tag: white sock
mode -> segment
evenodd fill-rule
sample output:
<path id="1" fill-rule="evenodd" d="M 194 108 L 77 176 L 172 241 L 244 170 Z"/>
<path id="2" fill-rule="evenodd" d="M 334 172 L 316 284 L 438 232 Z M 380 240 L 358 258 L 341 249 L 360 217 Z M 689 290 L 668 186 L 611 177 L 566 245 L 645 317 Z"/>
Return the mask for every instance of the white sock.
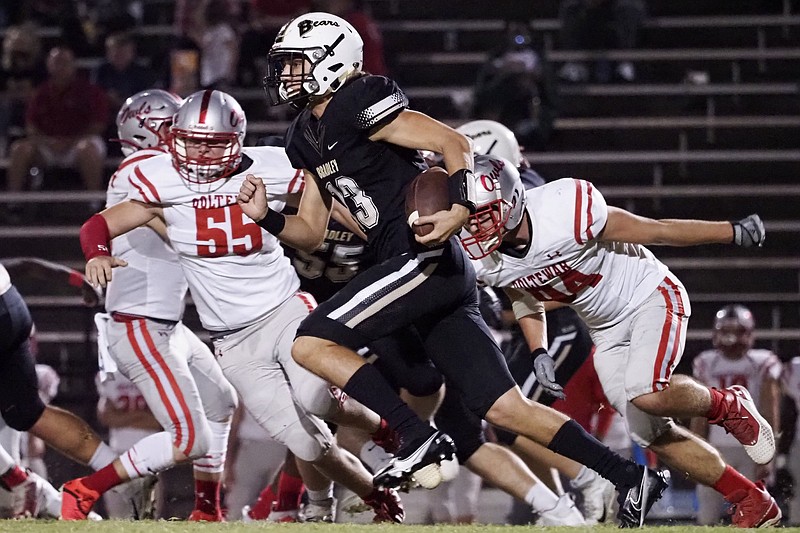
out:
<path id="1" fill-rule="evenodd" d="M 590 469 L 583 465 L 578 475 L 574 479 L 570 480 L 570 486 L 575 489 L 580 489 L 584 487 L 589 483 L 595 480 L 598 474 L 594 471 Z"/>
<path id="2" fill-rule="evenodd" d="M 214 422 L 209 420 L 208 423 L 211 429 L 211 437 L 208 451 L 206 455 L 193 461 L 193 466 L 195 471 L 210 473 L 218 473 L 223 472 L 225 464 L 227 447 L 231 425 L 230 421 L 226 422 Z"/>
<path id="3" fill-rule="evenodd" d="M 99 470 L 111 463 L 118 457 L 118 454 L 113 451 L 105 442 L 101 442 L 90 460 L 88 465 L 95 471 Z"/>
<path id="4" fill-rule="evenodd" d="M 130 479 L 135 479 L 150 474 L 155 474 L 168 468 L 175 464 L 174 455 L 173 437 L 169 432 L 163 431 L 144 438 L 139 441 L 126 452 L 119 457 L 124 468 Z"/>
<path id="5" fill-rule="evenodd" d="M 369 468 L 372 473 L 376 472 L 382 468 L 391 460 L 392 456 L 372 441 L 367 441 L 362 447 L 359 454 L 359 457 L 364 464 Z"/>
<path id="6" fill-rule="evenodd" d="M 557 504 L 558 498 L 544 483 L 538 482 L 531 487 L 526 495 L 525 500 L 535 511 L 546 511 L 554 508 Z"/>
<path id="7" fill-rule="evenodd" d="M 332 498 L 333 496 L 333 484 L 331 483 L 327 489 L 317 490 L 311 490 L 307 489 L 308 497 L 310 502 L 323 502 Z"/>

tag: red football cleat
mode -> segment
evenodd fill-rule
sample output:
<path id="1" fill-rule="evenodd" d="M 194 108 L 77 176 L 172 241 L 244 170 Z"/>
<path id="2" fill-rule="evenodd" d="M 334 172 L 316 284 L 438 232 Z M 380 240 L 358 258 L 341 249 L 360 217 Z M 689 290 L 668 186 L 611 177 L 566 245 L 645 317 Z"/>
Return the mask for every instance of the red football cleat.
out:
<path id="1" fill-rule="evenodd" d="M 204 522 L 223 522 L 225 521 L 219 509 L 216 514 L 210 514 L 198 509 L 194 509 L 190 514 L 187 520 L 189 521 Z"/>
<path id="2" fill-rule="evenodd" d="M 61 520 L 86 520 L 94 504 L 100 497 L 100 493 L 85 486 L 82 481 L 84 477 L 67 481 L 61 488 L 62 497 L 61 508 Z"/>
<path id="3" fill-rule="evenodd" d="M 374 489 L 372 493 L 364 499 L 364 502 L 374 510 L 375 514 L 373 521 L 374 523 L 384 522 L 403 523 L 405 516 L 404 507 L 399 495 L 395 489 Z"/>
<path id="4" fill-rule="evenodd" d="M 740 528 L 757 528 L 774 526 L 778 524 L 782 517 L 782 512 L 773 497 L 767 492 L 763 483 L 759 481 L 756 486 L 748 491 L 742 490 L 737 491 L 729 496 L 729 501 L 732 505 L 730 512 L 733 524 Z"/>
<path id="5" fill-rule="evenodd" d="M 752 460 L 758 464 L 765 464 L 773 459 L 775 452 L 775 443 L 774 436 L 771 426 L 759 413 L 748 390 L 741 386 L 736 385 L 723 389 L 716 389 L 724 395 L 721 412 L 717 418 L 709 419 L 709 423 L 721 426 L 741 443 Z"/>

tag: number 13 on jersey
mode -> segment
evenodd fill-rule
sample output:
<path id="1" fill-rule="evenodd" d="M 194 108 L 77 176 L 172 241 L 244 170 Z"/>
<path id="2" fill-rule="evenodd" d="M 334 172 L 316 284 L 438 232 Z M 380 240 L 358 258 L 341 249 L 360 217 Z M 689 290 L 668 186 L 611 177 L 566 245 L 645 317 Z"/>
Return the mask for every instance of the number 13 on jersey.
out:
<path id="1" fill-rule="evenodd" d="M 240 206 L 235 203 L 224 207 L 203 209 L 195 209 L 197 226 L 197 255 L 203 257 L 219 257 L 232 254 L 244 256 L 262 248 L 262 230 L 257 224 L 244 214 Z M 204 242 L 209 244 L 199 244 Z"/>

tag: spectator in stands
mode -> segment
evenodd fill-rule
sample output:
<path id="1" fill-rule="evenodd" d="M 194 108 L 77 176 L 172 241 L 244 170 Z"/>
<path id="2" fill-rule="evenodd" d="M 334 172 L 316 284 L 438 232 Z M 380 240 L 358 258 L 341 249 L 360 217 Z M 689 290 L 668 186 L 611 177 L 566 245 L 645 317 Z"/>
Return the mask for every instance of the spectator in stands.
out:
<path id="1" fill-rule="evenodd" d="M 491 54 L 489 59 L 480 70 L 474 90 L 473 117 L 500 122 L 512 130 L 520 144 L 531 150 L 544 150 L 552 135 L 554 121 L 558 113 L 558 107 L 555 84 L 549 65 L 533 43 L 531 31 L 526 22 L 514 21 L 508 23 L 501 46 Z"/>
<path id="2" fill-rule="evenodd" d="M 33 166 L 42 164 L 49 167 L 77 168 L 85 189 L 99 190 L 102 185 L 106 146 L 101 134 L 105 131 L 108 117 L 108 106 L 106 94 L 102 89 L 78 76 L 74 53 L 70 48 L 62 45 L 50 50 L 47 60 L 48 79 L 38 87 L 26 111 L 26 123 L 27 137 L 14 141 L 10 150 L 10 163 L 8 171 L 8 190 L 20 191 L 26 186 L 26 177 Z"/>
<path id="3" fill-rule="evenodd" d="M 752 313 L 743 305 L 727 305 L 716 313 L 712 340 L 713 348 L 700 353 L 693 361 L 694 378 L 709 386 L 723 388 L 738 385 L 747 388 L 751 393 L 758 409 L 773 428 L 776 434 L 780 434 L 779 415 L 781 363 L 776 355 L 768 350 L 753 348 L 755 323 Z M 709 427 L 707 419 L 694 418 L 692 422 L 692 429 L 718 449 L 727 463 L 751 480 L 766 479 L 770 473 L 769 465 L 759 467 L 748 456 L 737 440 L 721 427 Z M 712 525 L 718 523 L 723 514 L 723 499 L 712 488 L 698 485 L 697 492 L 699 506 L 697 520 L 700 525 Z"/>
<path id="4" fill-rule="evenodd" d="M 92 73 L 92 82 L 103 88 L 108 96 L 109 109 L 115 113 L 122 105 L 128 96 L 153 87 L 155 80 L 154 72 L 137 61 L 137 44 L 134 36 L 128 32 L 117 32 L 109 35 L 105 40 L 105 60 Z"/>
<path id="5" fill-rule="evenodd" d="M 316 0 L 312 2 L 314 10 L 327 12 L 341 17 L 349 22 L 356 30 L 364 42 L 363 53 L 363 63 L 362 70 L 374 75 L 388 75 L 388 70 L 386 65 L 382 35 L 379 27 L 366 8 L 364 0 Z"/>
<path id="6" fill-rule="evenodd" d="M 15 10 L 12 21 L 16 23 L 29 22 L 41 27 L 58 28 L 60 40 L 79 55 L 91 52 L 85 29 L 78 14 L 78 2 L 71 0 L 29 0 L 17 2 L 3 2 L 11 5 Z"/>
<path id="7" fill-rule="evenodd" d="M 561 0 L 559 14 L 561 22 L 561 48 L 573 50 L 578 49 L 590 50 L 601 49 L 633 49 L 639 45 L 639 33 L 647 11 L 643 0 Z M 599 61 L 594 67 L 594 78 L 601 83 L 611 82 L 614 74 L 620 81 L 631 82 L 636 78 L 635 68 L 631 62 L 625 61 L 617 63 L 613 73 L 609 61 Z M 569 62 L 564 65 L 559 72 L 560 77 L 566 81 L 574 83 L 586 82 L 589 78 L 589 70 L 583 63 Z"/>
<path id="8" fill-rule="evenodd" d="M 238 36 L 233 21 L 233 14 L 226 0 L 205 0 L 200 9 L 198 23 L 189 30 L 189 35 L 195 42 L 200 50 L 200 84 L 203 88 L 224 89 L 236 81 L 236 68 L 238 63 L 239 45 Z"/>
<path id="9" fill-rule="evenodd" d="M 242 31 L 238 70 L 239 78 L 239 84 L 246 86 L 258 85 L 266 72 L 266 55 L 264 51 L 269 49 L 274 41 L 278 31 L 283 24 L 298 15 L 309 11 L 311 6 L 311 0 L 250 0 L 248 13 L 246 19 L 247 25 Z"/>
<path id="10" fill-rule="evenodd" d="M 4 154 L 7 146 L 6 142 L 14 137 L 18 137 L 24 129 L 24 111 L 37 86 L 45 79 L 46 73 L 41 54 L 41 42 L 36 32 L 36 27 L 30 23 L 7 28 L 3 39 L 0 79 L 0 152 Z"/>

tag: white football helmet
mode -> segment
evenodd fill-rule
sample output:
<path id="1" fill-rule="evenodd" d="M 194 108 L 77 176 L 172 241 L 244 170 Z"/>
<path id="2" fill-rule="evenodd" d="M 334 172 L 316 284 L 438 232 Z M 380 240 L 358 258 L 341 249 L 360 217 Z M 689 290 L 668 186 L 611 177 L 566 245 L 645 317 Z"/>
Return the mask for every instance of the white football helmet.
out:
<path id="1" fill-rule="evenodd" d="M 170 127 L 174 115 L 183 101 L 177 95 L 161 89 L 150 89 L 134 94 L 125 101 L 118 113 L 116 119 L 117 130 L 122 152 L 127 156 L 141 149 L 167 145 L 167 130 L 162 131 L 162 126 Z"/>
<path id="2" fill-rule="evenodd" d="M 194 183 L 206 183 L 219 180 L 228 176 L 235 171 L 242 159 L 242 148 L 246 132 L 246 118 L 240 104 L 230 95 L 221 91 L 209 89 L 197 92 L 189 96 L 179 108 L 170 129 L 169 145 L 174 167 L 185 180 Z"/>
<path id="3" fill-rule="evenodd" d="M 518 168 L 523 165 L 523 157 L 518 142 L 513 132 L 501 123 L 490 120 L 476 120 L 464 124 L 456 130 L 471 139 L 473 143 L 473 150 L 475 154 L 488 155 L 500 157 L 512 162 Z"/>
<path id="4" fill-rule="evenodd" d="M 753 347 L 754 341 L 755 320 L 751 311 L 745 306 L 738 304 L 724 306 L 717 312 L 714 320 L 712 340 L 714 347 L 729 354 L 741 354 Z"/>
<path id="5" fill-rule="evenodd" d="M 268 71 L 264 81 L 264 86 L 272 106 L 293 101 L 294 105 L 303 106 L 309 98 L 318 98 L 338 90 L 351 74 L 361 70 L 363 62 L 363 41 L 355 29 L 344 19 L 327 13 L 315 12 L 300 16 L 290 21 L 281 28 L 268 54 Z"/>
<path id="6" fill-rule="evenodd" d="M 461 243 L 470 258 L 480 259 L 488 255 L 498 248 L 506 231 L 512 230 L 518 226 L 522 220 L 525 208 L 525 190 L 518 171 L 512 163 L 505 159 L 493 156 L 480 155 L 475 157 L 474 171 L 476 195 L 476 213 L 470 216 L 465 227 L 468 231 L 462 232 Z"/>

